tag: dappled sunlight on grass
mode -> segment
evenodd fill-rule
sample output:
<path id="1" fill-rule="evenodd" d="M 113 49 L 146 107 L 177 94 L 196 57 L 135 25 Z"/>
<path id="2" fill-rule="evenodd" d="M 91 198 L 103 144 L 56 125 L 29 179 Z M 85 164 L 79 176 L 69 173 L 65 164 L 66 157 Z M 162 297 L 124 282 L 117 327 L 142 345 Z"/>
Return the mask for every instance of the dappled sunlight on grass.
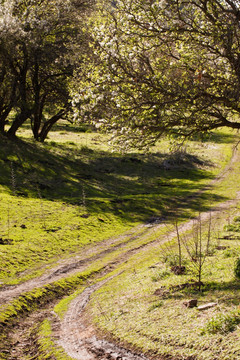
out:
<path id="1" fill-rule="evenodd" d="M 107 144 L 107 136 L 95 133 L 79 132 L 72 126 L 69 133 L 69 126 L 58 125 L 56 131 L 50 134 L 50 139 L 44 144 L 39 144 L 24 137 L 13 142 L 1 137 L 0 148 L 0 223 L 1 227 L 0 238 L 7 244 L 0 245 L 2 281 L 15 283 L 32 275 L 33 270 L 27 271 L 36 265 L 35 274 L 39 265 L 50 261 L 54 256 L 61 257 L 89 243 L 99 241 L 120 233 L 141 222 L 147 222 L 150 217 L 167 218 L 176 214 L 183 219 L 193 215 L 196 211 L 208 209 L 218 202 L 228 198 L 228 194 L 225 190 L 217 193 L 209 184 L 216 174 L 225 166 L 231 155 L 231 144 L 218 144 L 211 148 L 211 143 L 190 142 L 183 152 L 172 154 L 169 150 L 169 143 L 165 138 L 148 153 L 137 152 L 129 154 L 113 153 Z M 195 196 L 198 191 L 207 187 L 208 193 Z M 21 129 L 21 137 L 29 130 Z"/>

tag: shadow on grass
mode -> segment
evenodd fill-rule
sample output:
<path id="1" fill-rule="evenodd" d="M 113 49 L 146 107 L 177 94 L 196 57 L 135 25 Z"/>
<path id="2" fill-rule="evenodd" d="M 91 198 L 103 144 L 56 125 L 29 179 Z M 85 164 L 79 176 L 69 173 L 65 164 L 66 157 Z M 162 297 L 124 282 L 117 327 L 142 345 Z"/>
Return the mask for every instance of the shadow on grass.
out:
<path id="1" fill-rule="evenodd" d="M 209 205 L 209 197 L 202 195 L 197 197 L 193 195 L 201 189 L 199 182 L 204 179 L 211 180 L 212 176 L 209 171 L 205 171 L 199 167 L 201 161 L 195 156 L 186 155 L 176 159 L 166 155 L 157 153 L 149 155 L 138 154 L 122 155 L 99 151 L 94 151 L 85 147 L 81 149 L 67 145 L 49 144 L 40 144 L 18 140 L 13 142 L 1 137 L 0 142 L 0 183 L 10 192 L 19 196 L 34 197 L 41 197 L 53 201 L 58 200 L 75 205 L 86 205 L 88 213 L 113 213 L 120 217 L 137 221 L 145 221 L 150 217 L 157 214 L 159 216 L 174 215 L 177 209 L 186 214 L 188 209 L 203 211 L 207 210 Z M 225 199 L 213 194 L 212 201 L 218 201 Z M 188 196 L 188 202 L 184 201 Z"/>
<path id="2" fill-rule="evenodd" d="M 214 291 L 214 290 L 219 291 L 239 291 L 240 289 L 240 281 L 236 279 L 234 279 L 230 281 L 226 281 L 216 282 L 218 281 L 207 282 L 204 288 L 205 290 L 209 290 Z"/>
<path id="3" fill-rule="evenodd" d="M 72 122 L 61 120 L 54 125 L 51 130 L 51 134 L 53 132 L 64 132 L 78 133 L 93 132 L 94 130 L 92 126 L 85 124 L 80 124 L 78 125 L 70 123 Z M 22 126 L 21 129 L 27 129 L 27 130 L 31 129 L 31 123 L 30 121 L 26 121 Z"/>
<path id="4" fill-rule="evenodd" d="M 198 134 L 200 135 L 194 134 L 196 135 L 192 137 L 192 140 L 200 141 L 205 142 L 210 142 L 219 144 L 221 143 L 225 143 L 225 144 L 229 143 L 233 143 L 236 136 L 237 135 L 233 133 L 229 134 L 224 133 L 219 131 L 220 132 L 211 132 L 204 134 Z"/>
<path id="5" fill-rule="evenodd" d="M 160 296 L 160 298 L 169 299 L 179 300 L 187 298 L 190 296 L 200 297 L 204 294 L 211 293 L 213 297 L 218 298 L 220 302 L 229 305 L 239 305 L 240 297 L 239 293 L 240 287 L 240 281 L 233 279 L 232 281 L 224 282 L 219 282 L 215 281 L 209 282 L 204 282 L 201 291 L 198 290 L 197 283 L 195 287 L 193 282 L 189 282 L 190 287 L 189 285 L 181 289 L 178 284 L 174 290 L 174 288 L 168 292 L 163 292 L 163 297 Z"/>

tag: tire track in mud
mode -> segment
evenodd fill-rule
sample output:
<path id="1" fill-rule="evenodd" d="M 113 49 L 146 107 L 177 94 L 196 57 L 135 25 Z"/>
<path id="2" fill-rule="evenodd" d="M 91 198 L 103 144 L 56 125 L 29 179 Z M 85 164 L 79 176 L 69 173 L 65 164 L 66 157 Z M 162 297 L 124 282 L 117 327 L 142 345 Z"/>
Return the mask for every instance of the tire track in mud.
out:
<path id="1" fill-rule="evenodd" d="M 83 360 L 108 359 L 109 360 L 147 360 L 147 358 L 143 355 L 134 354 L 130 351 L 102 339 L 99 339 L 95 336 L 93 331 L 82 322 L 81 318 L 85 308 L 89 301 L 91 294 L 97 290 L 115 276 L 108 277 L 109 278 L 87 288 L 72 302 L 70 307 L 66 314 L 58 332 L 59 339 L 58 344 L 63 347 L 67 354 L 74 359 Z"/>

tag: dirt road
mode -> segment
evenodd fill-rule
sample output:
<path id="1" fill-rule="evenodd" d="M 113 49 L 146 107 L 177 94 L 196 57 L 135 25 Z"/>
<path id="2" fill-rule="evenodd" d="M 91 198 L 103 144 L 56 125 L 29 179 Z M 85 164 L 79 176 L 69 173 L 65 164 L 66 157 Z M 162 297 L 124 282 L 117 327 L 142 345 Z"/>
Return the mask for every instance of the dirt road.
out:
<path id="1" fill-rule="evenodd" d="M 96 261 L 102 261 L 102 266 L 95 278 L 95 281 L 105 275 L 109 274 L 127 261 L 132 256 L 136 254 L 143 249 L 146 251 L 176 237 L 175 231 L 168 231 L 166 237 L 166 227 L 169 225 L 162 223 L 143 224 L 118 237 L 106 240 L 102 243 L 86 247 L 78 254 L 70 259 L 66 259 L 57 263 L 53 268 L 40 277 L 15 286 L 7 286 L 0 290 L 0 304 L 6 304 L 28 291 L 53 283 L 56 281 L 84 271 Z M 83 292 L 72 301 L 64 318 L 61 322 L 55 315 L 54 326 L 54 335 L 57 344 L 63 348 L 70 358 L 74 359 L 85 360 L 105 359 L 114 360 L 148 360 L 144 355 L 132 353 L 128 350 L 97 337 L 92 326 L 86 320 L 84 314 L 84 310 L 90 298 L 91 294 L 105 284 L 111 277 L 107 279 L 101 280 L 92 285 L 85 284 L 85 288 Z M 6 351 L 6 359 L 27 359 L 27 351 L 29 351 L 29 347 L 24 347 L 21 342 L 14 342 L 14 347 L 9 346 Z M 211 214 L 212 218 L 216 218 L 221 214 L 236 206 L 240 197 L 238 192 L 236 199 L 231 199 L 220 204 L 215 208 L 211 210 Z M 235 163 L 240 160 L 240 155 L 239 151 L 235 150 L 231 161 L 224 170 L 209 186 L 221 181 L 229 175 L 233 168 Z M 23 326 L 16 325 L 12 333 L 12 339 L 16 339 L 18 335 L 22 338 L 29 336 Z M 184 232 L 192 228 L 193 220 L 189 221 L 179 226 L 179 231 Z M 30 315 L 36 322 L 42 320 L 43 313 L 40 311 Z M 203 222 L 208 218 L 210 211 L 201 214 L 201 218 Z M 51 311 L 51 305 L 49 305 L 47 311 L 43 314 L 48 317 Z M 152 234 L 158 234 L 157 238 L 152 239 Z M 201 192 L 197 192 L 195 197 L 199 196 Z M 161 237 L 161 229 L 165 235 Z M 112 257 L 108 260 L 110 254 Z"/>

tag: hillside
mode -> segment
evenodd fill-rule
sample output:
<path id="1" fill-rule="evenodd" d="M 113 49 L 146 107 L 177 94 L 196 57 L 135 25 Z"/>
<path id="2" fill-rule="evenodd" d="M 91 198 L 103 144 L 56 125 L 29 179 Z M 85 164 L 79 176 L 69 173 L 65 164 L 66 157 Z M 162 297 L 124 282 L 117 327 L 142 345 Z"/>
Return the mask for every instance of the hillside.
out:
<path id="1" fill-rule="evenodd" d="M 148 153 L 138 152 L 127 154 L 116 153 L 107 145 L 107 136 L 59 124 L 44 145 L 34 142 L 28 138 L 28 129 L 23 130 L 18 141 L 13 143 L 1 137 L 0 163 L 1 191 L 1 235 L 1 288 L 0 292 L 2 341 L 2 359 L 68 359 L 75 350 L 68 344 L 63 343 L 60 320 L 64 314 L 72 314 L 71 300 L 80 302 L 72 299 L 86 288 L 87 301 L 92 292 L 92 301 L 86 315 L 87 322 L 91 319 L 106 336 L 137 351 L 146 353 L 149 358 L 174 358 L 195 359 L 200 346 L 209 348 L 200 359 L 214 359 L 216 352 L 207 342 L 193 343 L 187 329 L 184 337 L 190 340 L 184 343 L 178 329 L 183 311 L 180 305 L 185 298 L 197 296 L 200 302 L 227 299 L 222 307 L 215 308 L 205 318 L 209 320 L 217 311 L 225 314 L 235 311 L 238 283 L 234 279 L 232 266 L 239 252 L 237 240 L 220 242 L 225 249 L 215 252 L 209 264 L 216 263 L 216 272 L 223 270 L 221 283 L 226 283 L 225 289 L 218 288 L 215 272 L 204 278 L 204 293 L 196 294 L 196 289 L 185 289 L 181 294 L 173 292 L 165 299 L 152 294 L 159 288 L 170 288 L 190 281 L 191 273 L 178 277 L 170 272 L 168 263 L 161 260 L 162 253 L 175 254 L 174 240 L 176 236 L 173 224 L 177 219 L 182 233 L 189 233 L 192 229 L 190 218 L 202 213 L 203 231 L 210 211 L 218 207 L 218 211 L 211 211 L 214 222 L 212 245 L 215 250 L 224 224 L 230 224 L 237 215 L 237 204 L 239 153 L 234 147 L 237 140 L 236 135 L 219 131 L 201 141 L 190 141 L 180 150 L 170 153 L 168 140 L 164 140 Z M 158 336 L 159 331 L 153 327 L 157 320 L 167 314 L 167 318 L 157 326 L 165 326 L 169 323 L 174 333 L 162 332 L 163 344 Z M 230 332 L 230 340 L 217 333 L 212 342 L 222 341 L 226 350 L 236 340 L 237 333 Z M 196 311 L 189 310 L 188 322 L 191 327 Z M 56 332 L 57 343 L 51 336 L 51 326 Z M 91 352 L 92 359 L 104 358 L 104 354 L 95 355 Z M 137 354 L 120 355 L 132 359 L 137 359 Z M 55 312 L 60 318 L 53 318 L 52 311 L 56 304 Z M 170 323 L 170 317 L 179 318 L 176 323 Z M 112 280 L 104 285 L 104 279 L 112 276 Z M 179 309 L 176 315 L 171 314 L 171 309 Z M 88 286 L 95 283 L 95 287 L 88 291 Z M 69 355 L 65 354 L 59 344 L 68 351 Z M 173 343 L 172 336 L 181 338 Z M 71 333 L 72 329 L 66 326 L 65 331 Z M 211 292 L 215 285 L 218 294 Z M 62 302 L 57 305 L 56 301 L 61 298 Z M 69 324 L 77 320 L 72 317 Z"/>

